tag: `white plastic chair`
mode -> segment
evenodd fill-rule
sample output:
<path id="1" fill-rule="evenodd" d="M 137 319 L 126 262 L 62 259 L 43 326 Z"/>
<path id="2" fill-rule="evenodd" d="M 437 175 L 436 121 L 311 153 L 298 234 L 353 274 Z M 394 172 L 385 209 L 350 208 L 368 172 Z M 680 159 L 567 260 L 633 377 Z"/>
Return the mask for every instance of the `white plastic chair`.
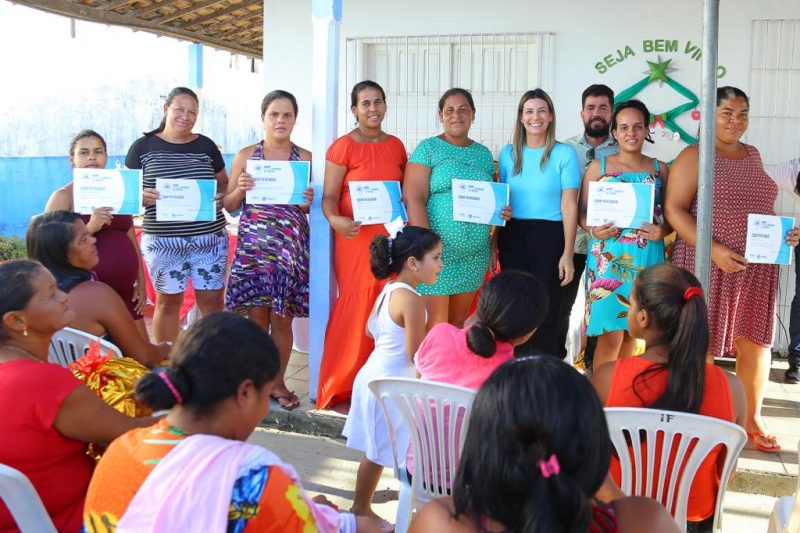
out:
<path id="1" fill-rule="evenodd" d="M 790 533 L 800 531 L 800 473 L 797 480 L 796 492 L 792 495 L 782 497 L 777 499 L 775 503 L 769 520 L 768 533 Z M 798 445 L 798 463 L 800 467 L 800 442 Z"/>
<path id="2" fill-rule="evenodd" d="M 20 531 L 24 533 L 56 533 L 56 529 L 35 489 L 27 477 L 19 471 L 6 465 L 0 464 L 0 497 L 9 510 Z"/>
<path id="3" fill-rule="evenodd" d="M 675 519 L 682 532 L 686 530 L 687 507 L 690 488 L 699 467 L 708 454 L 718 445 L 723 444 L 725 457 L 722 469 L 714 516 L 713 531 L 720 531 L 723 502 L 728 481 L 734 469 L 739 455 L 746 441 L 746 433 L 740 426 L 720 419 L 688 413 L 640 408 L 606 408 L 605 412 L 612 442 L 619 457 L 622 477 L 620 489 L 628 495 L 649 496 L 653 494 L 654 479 L 658 478 L 659 486 L 655 487 L 656 500 L 661 502 Z M 642 458 L 642 446 L 630 446 L 630 442 L 647 444 L 647 456 Z M 656 456 L 658 438 L 663 439 L 660 457 Z M 684 465 L 682 472 L 668 471 L 669 466 L 675 468 L 679 465 Z M 674 453 L 674 462 L 669 460 Z M 632 467 L 636 475 L 634 480 Z"/>
<path id="4" fill-rule="evenodd" d="M 80 330 L 66 327 L 53 335 L 50 345 L 48 361 L 53 363 L 66 367 L 71 363 L 79 359 L 85 355 L 89 348 L 90 343 L 99 341 L 102 353 L 107 353 L 108 349 L 112 351 L 115 357 L 122 357 L 122 353 L 118 347 L 112 343 Z"/>
<path id="5" fill-rule="evenodd" d="M 396 533 L 406 533 L 413 513 L 433 499 L 450 494 L 468 426 L 470 412 L 476 391 L 464 387 L 410 378 L 378 378 L 369 383 L 369 388 L 378 399 L 385 416 L 395 458 L 395 474 L 400 483 L 400 494 L 395 529 Z M 411 485 L 406 474 L 405 449 L 398 449 L 393 424 L 397 422 L 390 412 L 399 415 L 409 431 L 414 459 Z"/>

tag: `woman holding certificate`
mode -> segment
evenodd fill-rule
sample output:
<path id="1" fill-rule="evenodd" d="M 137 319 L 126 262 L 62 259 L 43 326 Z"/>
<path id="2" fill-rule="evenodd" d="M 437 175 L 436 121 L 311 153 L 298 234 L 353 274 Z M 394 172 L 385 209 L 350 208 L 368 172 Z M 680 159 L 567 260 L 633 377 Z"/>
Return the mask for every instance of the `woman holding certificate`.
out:
<path id="1" fill-rule="evenodd" d="M 590 234 L 586 270 L 586 305 L 585 324 L 587 336 L 599 336 L 594 358 L 594 368 L 600 368 L 603 364 L 632 354 L 634 341 L 627 331 L 627 317 L 630 294 L 636 277 L 644 268 L 665 261 L 664 239 L 672 230 L 664 220 L 662 206 L 662 196 L 670 169 L 662 162 L 644 155 L 642 150 L 645 140 L 649 140 L 649 111 L 643 103 L 637 100 L 630 100 L 619 105 L 613 114 L 611 132 L 620 147 L 620 153 L 593 161 L 586 170 L 580 193 L 579 212 L 581 226 Z M 644 221 L 637 220 L 631 227 L 617 227 L 613 219 L 626 220 L 623 213 L 605 212 L 612 222 L 591 224 L 586 221 L 601 218 L 592 211 L 612 204 L 613 198 L 596 200 L 590 197 L 603 190 L 600 186 L 589 195 L 592 182 L 607 184 L 630 184 L 620 188 L 610 187 L 636 196 L 634 202 L 649 201 L 653 203 Z M 622 207 L 630 207 L 630 201 L 626 201 Z M 640 184 L 652 186 L 642 188 Z"/>
<path id="2" fill-rule="evenodd" d="M 778 188 L 764 170 L 758 149 L 740 142 L 748 126 L 749 99 L 742 90 L 730 86 L 717 88 L 712 237 L 710 287 L 708 293 L 711 338 L 708 353 L 714 357 L 736 353 L 736 373 L 744 385 L 748 406 L 745 428 L 754 447 L 764 452 L 778 452 L 781 448 L 774 436 L 769 434 L 761 417 L 761 408 L 769 373 L 774 326 L 776 294 L 778 287 L 778 265 L 750 263 L 744 258 L 749 214 L 773 215 Z M 692 272 L 695 267 L 695 255 L 699 148 L 690 145 L 675 160 L 665 206 L 668 219 L 678 234 L 672 262 Z M 797 231 L 790 231 L 786 239 L 793 247 L 798 241 Z"/>
<path id="3" fill-rule="evenodd" d="M 153 320 L 153 331 L 157 341 L 174 341 L 179 332 L 180 310 L 189 278 L 192 282 L 199 310 L 203 316 L 223 310 L 223 296 L 227 263 L 228 237 L 220 200 L 227 187 L 228 180 L 222 155 L 212 139 L 192 132 L 198 115 L 199 99 L 193 91 L 184 87 L 176 87 L 168 95 L 163 109 L 164 115 L 159 126 L 134 142 L 130 148 L 125 163 L 127 168 L 143 169 L 143 202 L 145 209 L 142 243 L 142 251 L 157 295 Z"/>
<path id="4" fill-rule="evenodd" d="M 327 150 L 322 206 L 325 215 L 334 231 L 334 267 L 338 288 L 338 297 L 332 308 L 327 327 L 320 373 L 316 407 L 323 408 L 350 398 L 354 378 L 374 348 L 374 343 L 366 334 L 365 327 L 373 305 L 387 280 L 376 280 L 370 270 L 370 243 L 376 235 L 389 235 L 383 224 L 364 225 L 354 220 L 351 184 L 360 181 L 389 181 L 402 182 L 407 157 L 404 145 L 399 139 L 382 131 L 381 126 L 387 108 L 383 89 L 375 82 L 367 80 L 355 85 L 351 93 L 351 110 L 357 122 L 355 129 L 335 141 Z"/>
<path id="5" fill-rule="evenodd" d="M 264 97 L 261 106 L 265 137 L 260 143 L 241 149 L 232 163 L 231 178 L 223 206 L 230 212 L 242 209 L 239 221 L 237 246 L 232 266 L 226 294 L 226 309 L 244 314 L 269 332 L 279 351 L 281 364 L 271 394 L 283 409 L 290 410 L 300 405 L 299 397 L 285 387 L 284 376 L 293 344 L 292 323 L 294 317 L 308 317 L 309 223 L 306 215 L 313 197 L 313 189 L 309 188 L 305 191 L 306 203 L 302 205 L 280 204 L 253 204 L 245 197 L 256 185 L 254 178 L 247 170 L 247 160 L 300 161 L 311 161 L 311 153 L 293 143 L 290 138 L 295 124 L 298 108 L 295 97 L 286 91 L 274 90 Z"/>
<path id="6" fill-rule="evenodd" d="M 123 300 L 143 339 L 149 340 L 142 313 L 147 301 L 145 279 L 141 259 L 141 254 L 134 230 L 132 215 L 115 214 L 106 207 L 99 207 L 91 216 L 81 215 L 89 233 L 97 240 L 96 244 L 100 261 L 93 270 L 99 280 L 110 286 Z M 82 130 L 74 136 L 70 144 L 69 159 L 73 168 L 90 168 L 105 169 L 107 162 L 107 146 L 102 136 L 93 130 Z M 53 192 L 46 205 L 45 212 L 57 210 L 74 211 L 73 198 L 73 182 Z"/>
<path id="7" fill-rule="evenodd" d="M 442 134 L 426 139 L 419 143 L 409 161 L 404 180 L 403 197 L 408 210 L 409 224 L 429 228 L 442 237 L 444 270 L 433 285 L 420 285 L 417 291 L 425 297 L 428 316 L 428 329 L 441 322 L 448 322 L 458 328 L 462 327 L 476 292 L 484 280 L 489 264 L 489 225 L 453 220 L 453 179 L 489 182 L 493 180 L 494 164 L 492 155 L 487 147 L 469 138 L 469 131 L 475 117 L 475 105 L 471 94 L 463 88 L 452 88 L 445 92 L 438 102 L 439 116 L 444 130 Z M 510 214 L 505 209 L 502 216 L 506 217 Z"/>
<path id="8" fill-rule="evenodd" d="M 514 216 L 505 227 L 498 227 L 499 257 L 502 268 L 520 270 L 531 273 L 541 281 L 546 289 L 550 309 L 541 325 L 531 338 L 514 349 L 517 354 L 528 355 L 534 350 L 549 354 L 559 354 L 557 343 L 557 325 L 560 296 L 560 288 L 570 283 L 575 274 L 572 260 L 577 223 L 577 197 L 581 179 L 577 155 L 573 147 L 555 141 L 556 121 L 554 106 L 548 94 L 540 88 L 526 92 L 520 99 L 512 143 L 503 148 L 499 155 L 500 182 L 509 184 L 511 206 Z"/>

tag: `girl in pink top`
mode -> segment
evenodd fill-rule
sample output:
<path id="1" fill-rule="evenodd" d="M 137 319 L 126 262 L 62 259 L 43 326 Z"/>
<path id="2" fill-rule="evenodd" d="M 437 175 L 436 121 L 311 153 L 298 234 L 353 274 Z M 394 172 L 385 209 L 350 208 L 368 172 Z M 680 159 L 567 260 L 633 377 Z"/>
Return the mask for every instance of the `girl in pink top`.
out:
<path id="1" fill-rule="evenodd" d="M 533 334 L 547 314 L 548 302 L 544 287 L 533 275 L 519 271 L 510 270 L 502 272 L 490 280 L 481 290 L 474 320 L 464 330 L 446 323 L 441 323 L 434 326 L 427 335 L 415 354 L 415 364 L 419 378 L 478 389 L 495 368 L 514 357 L 514 347 L 527 341 Z"/>
<path id="2" fill-rule="evenodd" d="M 429 332 L 418 349 L 414 359 L 417 372 L 422 379 L 478 389 L 497 367 L 514 358 L 514 347 L 525 342 L 531 337 L 547 315 L 548 301 L 544 286 L 530 273 L 508 269 L 493 277 L 481 290 L 475 315 L 467 328 L 460 329 L 448 323 L 437 323 Z M 413 454 L 410 445 L 406 457 L 408 473 L 413 472 Z M 460 417 L 457 421 L 455 431 L 459 432 L 462 425 Z"/>

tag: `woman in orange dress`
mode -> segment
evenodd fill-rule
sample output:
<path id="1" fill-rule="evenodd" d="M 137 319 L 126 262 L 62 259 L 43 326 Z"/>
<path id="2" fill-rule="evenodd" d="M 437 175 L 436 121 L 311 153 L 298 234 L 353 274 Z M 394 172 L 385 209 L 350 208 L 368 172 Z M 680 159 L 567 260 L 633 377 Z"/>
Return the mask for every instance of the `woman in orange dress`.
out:
<path id="1" fill-rule="evenodd" d="M 322 204 L 323 212 L 334 231 L 334 267 L 338 288 L 338 298 L 333 306 L 327 326 L 317 394 L 317 407 L 322 408 L 342 402 L 350 397 L 354 378 L 373 349 L 373 340 L 365 335 L 365 325 L 373 304 L 387 280 L 377 281 L 370 272 L 369 245 L 375 235 L 388 235 L 382 224 L 364 226 L 353 220 L 353 210 L 349 192 L 351 181 L 401 181 L 407 160 L 406 148 L 399 139 L 382 131 L 381 124 L 386 112 L 385 92 L 377 83 L 367 80 L 355 85 L 351 93 L 351 110 L 357 121 L 357 128 L 333 142 L 326 155 L 326 166 Z"/>

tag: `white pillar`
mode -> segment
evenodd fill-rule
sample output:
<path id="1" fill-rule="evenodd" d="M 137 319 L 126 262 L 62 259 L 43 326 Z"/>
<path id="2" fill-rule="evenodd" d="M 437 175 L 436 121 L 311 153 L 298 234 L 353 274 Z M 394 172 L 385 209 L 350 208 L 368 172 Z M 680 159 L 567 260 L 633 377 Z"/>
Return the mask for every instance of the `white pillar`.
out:
<path id="1" fill-rule="evenodd" d="M 332 241 L 331 230 L 322 212 L 321 205 L 325 165 L 325 152 L 336 136 L 338 88 L 340 24 L 342 12 L 342 0 L 312 0 L 313 49 L 312 72 L 312 185 L 314 189 L 314 201 L 310 214 L 311 236 L 310 261 L 309 386 L 309 395 L 312 400 L 316 400 L 320 366 L 323 349 L 325 331 L 335 290 L 332 266 Z"/>

